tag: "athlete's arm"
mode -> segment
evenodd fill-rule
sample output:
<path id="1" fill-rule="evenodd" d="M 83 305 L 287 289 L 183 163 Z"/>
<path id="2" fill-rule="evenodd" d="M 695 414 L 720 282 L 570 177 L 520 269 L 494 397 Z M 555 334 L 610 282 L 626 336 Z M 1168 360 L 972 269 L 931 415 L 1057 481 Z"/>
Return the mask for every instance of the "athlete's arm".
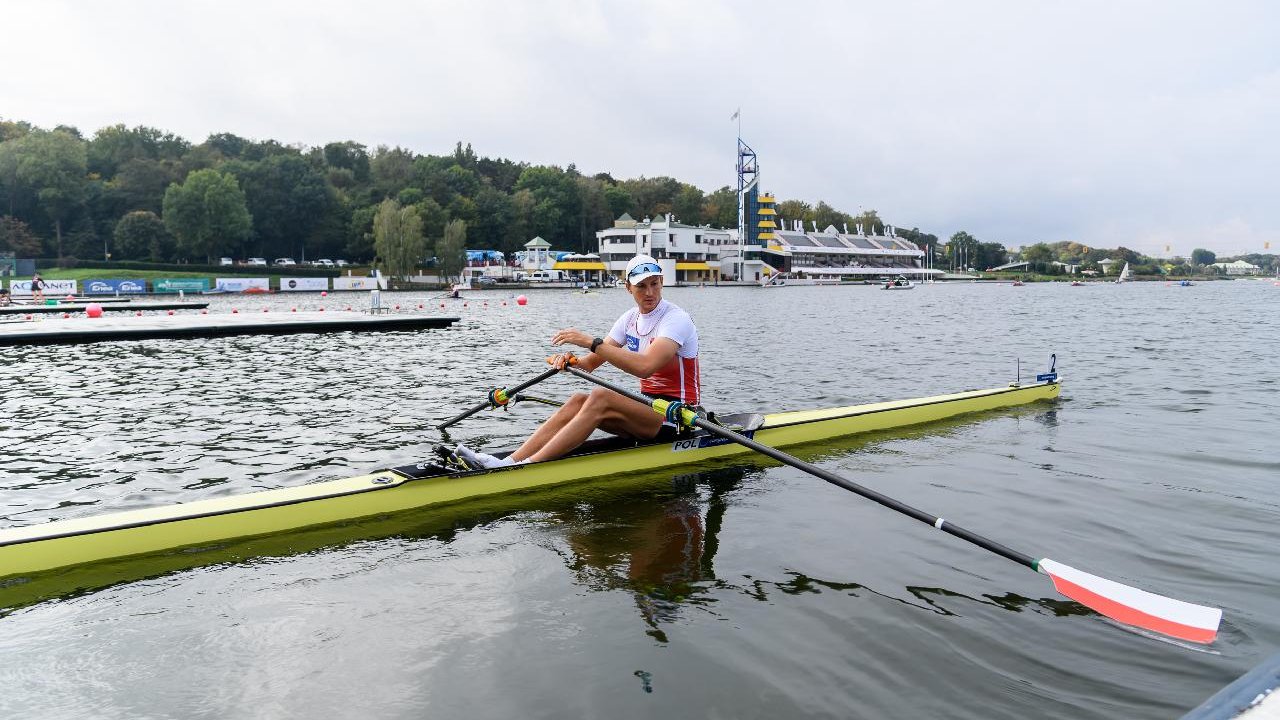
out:
<path id="1" fill-rule="evenodd" d="M 623 348 L 621 344 L 610 337 L 597 348 L 596 352 L 579 358 L 579 366 L 589 372 L 607 362 L 632 375 L 642 379 L 648 378 L 671 361 L 678 351 L 680 346 L 676 341 L 666 337 L 655 338 L 643 353 L 632 352 Z M 571 328 L 559 331 L 553 338 L 553 345 L 569 344 L 589 349 L 594 338 L 581 331 Z"/>
<path id="2" fill-rule="evenodd" d="M 665 366 L 675 357 L 680 347 L 673 339 L 661 337 L 653 340 L 643 353 L 632 352 L 610 341 L 606 341 L 609 348 L 602 344 L 595 355 L 632 375 L 642 379 L 648 378 Z"/>

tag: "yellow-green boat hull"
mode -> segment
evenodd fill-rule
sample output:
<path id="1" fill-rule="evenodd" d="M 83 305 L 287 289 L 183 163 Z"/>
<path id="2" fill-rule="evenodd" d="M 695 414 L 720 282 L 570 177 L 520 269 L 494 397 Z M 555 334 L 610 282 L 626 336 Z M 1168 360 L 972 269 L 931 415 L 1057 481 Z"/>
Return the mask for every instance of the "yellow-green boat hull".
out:
<path id="1" fill-rule="evenodd" d="M 679 466 L 752 452 L 734 443 L 697 447 L 698 443 L 674 442 L 589 453 L 542 463 L 416 479 L 389 471 L 289 488 L 0 530 L 0 579 L 77 565 L 176 549 L 214 545 L 236 539 L 273 534 L 506 493 L 522 492 L 595 478 Z M 1060 392 L 1058 381 L 848 407 L 768 414 L 753 438 L 772 447 L 783 447 L 931 422 L 960 415 L 1054 399 Z"/>

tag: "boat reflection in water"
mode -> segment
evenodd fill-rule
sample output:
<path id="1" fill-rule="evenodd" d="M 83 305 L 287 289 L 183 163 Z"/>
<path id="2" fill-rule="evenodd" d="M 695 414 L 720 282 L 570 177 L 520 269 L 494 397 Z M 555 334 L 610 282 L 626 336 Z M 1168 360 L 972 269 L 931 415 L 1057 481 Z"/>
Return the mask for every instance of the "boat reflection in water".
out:
<path id="1" fill-rule="evenodd" d="M 715 586 L 713 562 L 718 546 L 718 534 L 729 503 L 726 496 L 738 488 L 749 475 L 764 475 L 758 467 L 734 466 L 674 477 L 667 491 L 657 498 L 617 497 L 594 503 L 580 504 L 558 516 L 566 524 L 570 567 L 583 585 L 596 590 L 626 590 L 633 593 L 649 635 L 662 642 L 668 641 L 660 624 L 675 621 L 682 603 L 697 602 Z"/>

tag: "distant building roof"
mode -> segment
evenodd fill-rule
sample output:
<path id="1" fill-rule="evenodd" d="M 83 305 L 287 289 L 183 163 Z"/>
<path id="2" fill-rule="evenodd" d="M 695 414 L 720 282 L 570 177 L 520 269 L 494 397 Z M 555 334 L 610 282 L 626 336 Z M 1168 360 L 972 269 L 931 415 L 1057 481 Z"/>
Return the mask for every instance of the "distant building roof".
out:
<path id="1" fill-rule="evenodd" d="M 535 249 L 541 249 L 550 248 L 551 244 L 539 236 L 524 244 L 524 248 Z"/>

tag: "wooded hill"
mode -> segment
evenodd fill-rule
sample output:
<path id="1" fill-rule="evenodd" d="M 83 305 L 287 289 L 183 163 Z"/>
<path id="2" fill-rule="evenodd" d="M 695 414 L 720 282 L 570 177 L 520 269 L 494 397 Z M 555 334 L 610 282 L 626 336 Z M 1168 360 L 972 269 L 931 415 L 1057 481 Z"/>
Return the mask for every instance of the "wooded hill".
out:
<path id="1" fill-rule="evenodd" d="M 477 156 L 469 144 L 458 143 L 449 155 L 420 155 L 400 147 L 369 148 L 354 141 L 331 142 L 320 148 L 252 140 L 228 133 L 213 134 L 199 145 L 157 128 L 113 125 L 85 138 L 77 128 L 62 126 L 47 131 L 26 123 L 0 120 L 0 249 L 23 257 L 71 257 L 122 260 L 210 262 L 220 256 L 310 259 L 324 257 L 368 261 L 375 255 L 373 224 L 380 202 L 389 198 L 418 215 L 429 252 L 452 220 L 465 221 L 467 247 L 515 251 L 537 235 L 560 249 L 595 252 L 595 234 L 625 212 L 638 219 L 672 213 L 683 223 L 737 227 L 736 190 L 726 185 L 710 193 L 670 177 L 616 179 L 606 172 L 585 175 L 572 164 L 565 168 Z M 862 223 L 884 229 L 874 210 L 855 217 L 828 206 L 787 199 L 779 204 L 780 216 L 825 226 Z M 937 239 L 913 230 L 899 233 L 933 244 Z"/>

